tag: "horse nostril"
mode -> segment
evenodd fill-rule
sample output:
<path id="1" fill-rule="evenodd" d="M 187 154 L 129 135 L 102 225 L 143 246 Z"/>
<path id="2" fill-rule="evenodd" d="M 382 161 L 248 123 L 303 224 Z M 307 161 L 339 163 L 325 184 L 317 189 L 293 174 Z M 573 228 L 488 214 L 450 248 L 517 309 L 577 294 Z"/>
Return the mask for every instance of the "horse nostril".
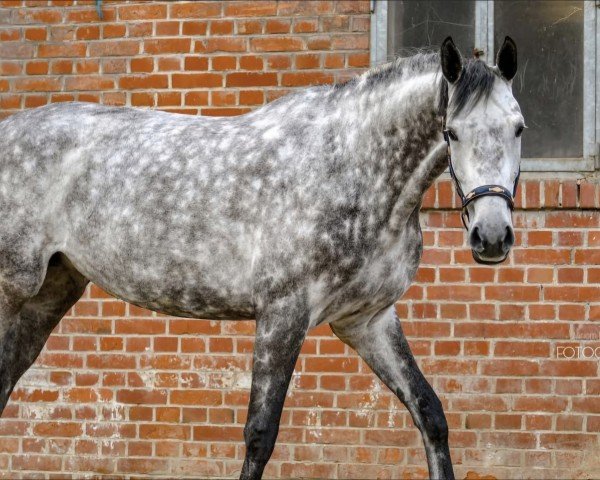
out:
<path id="1" fill-rule="evenodd" d="M 471 246 L 473 250 L 479 252 L 483 251 L 485 247 L 484 242 L 480 234 L 479 226 L 474 226 L 471 230 L 469 237 L 469 241 Z"/>
<path id="2" fill-rule="evenodd" d="M 506 252 L 514 245 L 515 240 L 514 233 L 513 229 L 509 226 L 507 226 L 505 236 L 502 242 L 502 247 L 505 253 Z"/>

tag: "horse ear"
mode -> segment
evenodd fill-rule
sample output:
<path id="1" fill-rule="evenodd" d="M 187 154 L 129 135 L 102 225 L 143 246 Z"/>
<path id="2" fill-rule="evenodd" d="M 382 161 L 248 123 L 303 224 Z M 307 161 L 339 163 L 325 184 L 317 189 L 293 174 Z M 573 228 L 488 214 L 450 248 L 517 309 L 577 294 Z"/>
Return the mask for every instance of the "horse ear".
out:
<path id="1" fill-rule="evenodd" d="M 462 58 L 460 52 L 449 35 L 441 45 L 441 64 L 443 75 L 449 83 L 453 83 L 457 81 L 462 71 Z"/>
<path id="2" fill-rule="evenodd" d="M 516 44 L 510 36 L 506 36 L 504 42 L 500 48 L 497 55 L 496 62 L 497 65 L 502 77 L 509 81 L 512 80 L 516 73 L 517 69 L 517 49 Z"/>

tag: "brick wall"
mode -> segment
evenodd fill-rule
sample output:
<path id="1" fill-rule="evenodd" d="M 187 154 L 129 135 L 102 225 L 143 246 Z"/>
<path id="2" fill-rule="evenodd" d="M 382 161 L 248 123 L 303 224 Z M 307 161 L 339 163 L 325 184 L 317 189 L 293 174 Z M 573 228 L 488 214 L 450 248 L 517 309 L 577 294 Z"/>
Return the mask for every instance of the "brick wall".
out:
<path id="1" fill-rule="evenodd" d="M 2 100 L 0 106 L 3 114 L 52 102 L 75 100 L 101 102 L 105 104 L 153 107 L 171 111 L 208 115 L 232 115 L 244 113 L 298 87 L 344 80 L 369 64 L 369 3 L 359 2 L 161 2 L 103 2 L 103 21 L 99 21 L 93 2 L 56 1 L 52 7 L 38 7 L 47 1 L 1 1 L 0 66 Z M 76 4 L 61 8 L 65 4 Z"/>
<path id="2" fill-rule="evenodd" d="M 417 282 L 396 306 L 421 366 L 443 400 L 451 428 L 451 442 L 458 478 L 524 477 L 561 478 L 600 476 L 600 360 L 558 358 L 556 350 L 566 347 L 600 347 L 600 194 L 597 178 L 524 175 L 515 216 L 517 243 L 508 263 L 498 267 L 476 266 L 466 245 L 451 184 L 443 179 L 426 196 L 422 218 L 426 248 Z M 93 285 L 57 328 L 34 367 L 20 380 L 0 422 L 0 470 L 5 477 L 39 477 L 80 472 L 121 476 L 232 476 L 239 472 L 244 452 L 242 436 L 250 378 L 253 323 L 186 320 L 158 315 L 113 299 Z M 104 20 L 99 20 L 93 2 L 1 1 L 0 6 L 0 107 L 2 115 L 56 101 L 81 100 L 213 115 L 242 113 L 302 85 L 343 80 L 368 65 L 369 2 L 285 2 L 103 3 Z M 364 364 L 325 327 L 319 327 L 307 339 L 287 398 L 279 442 L 266 474 L 276 477 L 423 477 L 427 474 L 420 438 L 403 406 L 377 381 Z"/>

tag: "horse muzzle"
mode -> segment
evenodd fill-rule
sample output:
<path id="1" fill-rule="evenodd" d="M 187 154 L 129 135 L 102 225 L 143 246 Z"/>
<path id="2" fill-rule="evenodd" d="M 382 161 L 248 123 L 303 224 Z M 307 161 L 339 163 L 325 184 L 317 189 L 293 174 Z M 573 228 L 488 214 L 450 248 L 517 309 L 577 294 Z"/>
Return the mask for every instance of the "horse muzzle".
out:
<path id="1" fill-rule="evenodd" d="M 505 261 L 515 241 L 514 231 L 511 225 L 507 223 L 496 223 L 492 225 L 485 226 L 479 223 L 474 223 L 469 230 L 469 243 L 471 247 L 474 260 L 478 263 L 489 265 L 497 264 Z"/>

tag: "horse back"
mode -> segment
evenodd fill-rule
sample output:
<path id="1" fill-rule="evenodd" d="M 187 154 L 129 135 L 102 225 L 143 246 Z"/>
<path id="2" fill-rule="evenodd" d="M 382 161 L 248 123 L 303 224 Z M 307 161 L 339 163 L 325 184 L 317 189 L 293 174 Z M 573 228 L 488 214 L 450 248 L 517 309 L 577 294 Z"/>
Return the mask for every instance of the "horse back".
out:
<path id="1" fill-rule="evenodd" d="M 214 317 L 247 317 L 252 316 L 251 265 L 255 218 L 249 210 L 253 199 L 248 195 L 245 203 L 238 203 L 236 177 L 227 167 L 236 158 L 218 154 L 224 134 L 234 134 L 233 122 L 197 118 L 151 111 L 75 103 L 59 104 L 19 113 L 3 122 L 0 143 L 0 169 L 5 180 L 0 196 L 1 208 L 5 210 L 4 224 L 15 224 L 25 216 L 31 226 L 25 234 L 36 240 L 29 243 L 43 256 L 62 251 L 86 277 L 123 299 L 157 310 L 180 315 Z"/>

